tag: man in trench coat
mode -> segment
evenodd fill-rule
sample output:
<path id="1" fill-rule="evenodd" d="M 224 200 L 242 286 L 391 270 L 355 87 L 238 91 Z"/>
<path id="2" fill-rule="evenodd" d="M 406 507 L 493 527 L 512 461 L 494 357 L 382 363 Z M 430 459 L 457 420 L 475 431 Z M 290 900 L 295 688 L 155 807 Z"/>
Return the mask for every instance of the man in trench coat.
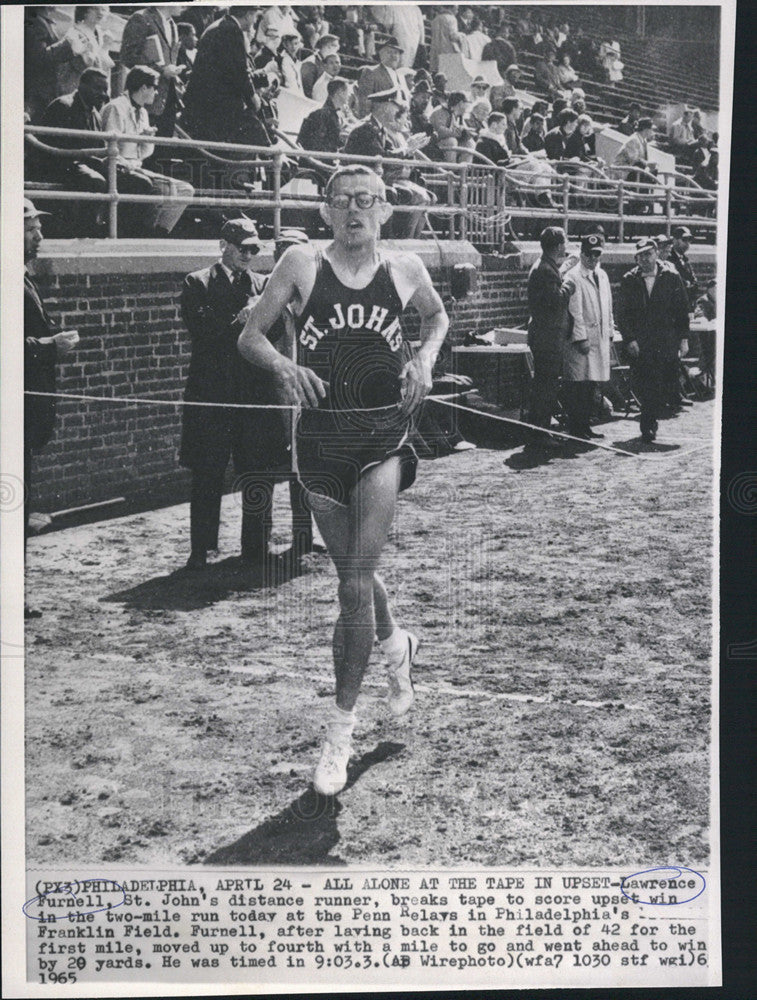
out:
<path id="1" fill-rule="evenodd" d="M 614 330 L 612 295 L 608 276 L 599 263 L 603 250 L 603 238 L 593 233 L 582 238 L 579 262 L 566 274 L 565 279 L 574 281 L 575 291 L 568 302 L 569 330 L 563 356 L 563 395 L 568 418 L 568 430 L 571 435 L 587 440 L 604 436 L 592 430 L 590 420 L 596 385 L 610 380 L 610 345 Z"/>

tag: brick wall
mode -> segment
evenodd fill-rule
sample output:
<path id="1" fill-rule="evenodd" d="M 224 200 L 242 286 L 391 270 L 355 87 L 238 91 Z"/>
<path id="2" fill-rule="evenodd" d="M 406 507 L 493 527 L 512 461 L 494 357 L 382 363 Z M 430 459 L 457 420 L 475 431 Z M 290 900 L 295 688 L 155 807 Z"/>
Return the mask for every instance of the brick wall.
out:
<path id="1" fill-rule="evenodd" d="M 49 312 L 66 328 L 78 329 L 81 341 L 70 363 L 59 365 L 58 392 L 110 397 L 135 396 L 143 399 L 180 400 L 189 357 L 189 341 L 179 316 L 178 300 L 182 279 L 188 271 L 212 262 L 215 248 L 210 243 L 183 255 L 151 253 L 149 260 L 134 247 L 118 256 L 111 246 L 109 255 L 86 261 L 60 251 L 39 263 L 38 281 Z M 177 464 L 181 419 L 179 407 L 65 400 L 58 402 L 55 436 L 36 460 L 34 509 L 49 512 L 125 497 L 125 502 L 91 516 L 108 516 L 187 500 L 189 474 Z M 526 277 L 535 252 L 532 247 L 517 258 L 480 258 L 470 247 L 465 253 L 460 246 L 445 254 L 446 271 L 440 271 L 438 254 L 428 253 L 427 262 L 436 286 L 443 296 L 449 293 L 449 265 L 468 258 L 477 262 L 479 284 L 475 296 L 451 306 L 451 341 L 459 341 L 468 330 L 486 331 L 495 326 L 523 326 L 527 320 Z M 608 260 L 607 269 L 614 284 L 631 263 L 628 253 L 614 252 L 615 260 Z M 522 359 L 515 357 L 500 377 L 510 380 L 514 399 L 523 373 Z M 693 260 L 702 277 L 714 270 L 713 256 L 704 252 Z M 411 338 L 418 334 L 417 317 L 411 317 L 405 333 Z M 261 271 L 270 268 L 270 259 L 260 255 Z"/>

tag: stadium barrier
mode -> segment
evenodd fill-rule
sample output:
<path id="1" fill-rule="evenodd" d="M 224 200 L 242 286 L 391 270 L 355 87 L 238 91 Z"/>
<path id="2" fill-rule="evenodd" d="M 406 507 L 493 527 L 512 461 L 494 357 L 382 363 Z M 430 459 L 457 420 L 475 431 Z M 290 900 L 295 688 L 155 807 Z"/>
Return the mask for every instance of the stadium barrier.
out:
<path id="1" fill-rule="evenodd" d="M 714 236 L 717 195 L 699 187 L 683 175 L 667 172 L 632 181 L 624 177 L 601 176 L 586 164 L 556 164 L 526 158 L 510 167 L 498 167 L 468 149 L 456 150 L 461 162 L 435 162 L 421 155 L 413 159 L 362 156 L 288 148 L 256 146 L 159 136 L 150 137 L 150 144 L 237 170 L 263 172 L 263 178 L 247 184 L 238 179 L 239 188 L 196 185 L 191 207 L 271 210 L 274 238 L 280 233 L 283 209 L 316 210 L 321 195 L 306 195 L 284 190 L 287 181 L 298 176 L 291 164 L 303 163 L 304 176 L 312 176 L 314 165 L 327 173 L 339 165 L 362 162 L 376 168 L 394 167 L 417 172 L 425 185 L 436 197 L 425 213 L 445 224 L 447 239 L 467 239 L 478 245 L 500 250 L 512 237 L 511 220 L 542 220 L 542 225 L 561 223 L 569 234 L 571 223 L 588 221 L 616 226 L 619 242 L 623 241 L 627 225 L 650 226 L 668 232 L 682 218 Z M 24 130 L 29 147 L 60 158 L 102 157 L 107 161 L 107 193 L 83 192 L 26 180 L 25 195 L 51 201 L 108 203 L 108 238 L 117 239 L 119 204 L 187 204 L 184 197 L 124 194 L 117 191 L 117 165 L 119 140 L 134 138 L 115 132 L 95 134 L 106 146 L 81 150 L 62 150 L 41 141 L 45 137 L 93 141 L 93 132 L 27 125 Z M 395 204 L 395 213 L 418 213 L 419 206 Z M 648 206 L 648 214 L 630 213 L 627 204 Z M 559 174 L 553 167 L 562 165 L 575 172 Z M 694 214 L 692 210 L 701 207 L 712 214 Z"/>

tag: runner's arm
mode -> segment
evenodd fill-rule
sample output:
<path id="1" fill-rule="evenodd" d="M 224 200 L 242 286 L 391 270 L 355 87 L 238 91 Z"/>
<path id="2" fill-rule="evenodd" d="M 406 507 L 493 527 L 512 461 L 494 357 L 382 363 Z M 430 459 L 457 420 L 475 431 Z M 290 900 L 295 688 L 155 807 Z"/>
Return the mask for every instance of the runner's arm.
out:
<path id="1" fill-rule="evenodd" d="M 299 292 L 296 277 L 306 263 L 297 247 L 286 252 L 274 269 L 261 296 L 255 305 L 238 340 L 239 351 L 246 360 L 270 373 L 284 402 L 304 404 L 315 407 L 325 395 L 324 383 L 310 369 L 300 366 L 277 351 L 266 337 L 268 331 L 282 314 L 286 306 L 296 298 Z"/>
<path id="2" fill-rule="evenodd" d="M 405 261 L 405 272 L 414 285 L 414 290 L 408 302 L 416 308 L 421 318 L 421 345 L 413 359 L 405 365 L 401 376 L 405 386 L 403 404 L 404 412 L 411 413 L 416 409 L 432 387 L 432 370 L 448 330 L 449 322 L 442 300 L 434 288 L 428 271 L 420 259 L 415 254 L 408 254 Z"/>

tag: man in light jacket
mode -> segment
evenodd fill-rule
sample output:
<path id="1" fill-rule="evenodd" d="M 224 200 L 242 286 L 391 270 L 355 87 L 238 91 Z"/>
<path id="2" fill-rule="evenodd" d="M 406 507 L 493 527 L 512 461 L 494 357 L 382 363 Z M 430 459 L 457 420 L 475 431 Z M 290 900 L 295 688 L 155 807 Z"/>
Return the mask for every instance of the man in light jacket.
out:
<path id="1" fill-rule="evenodd" d="M 605 436 L 591 429 L 590 420 L 596 385 L 610 380 L 610 345 L 614 329 L 612 296 L 609 278 L 599 263 L 604 247 L 602 236 L 593 234 L 582 238 L 579 262 L 567 272 L 564 279 L 573 281 L 576 290 L 568 302 L 569 330 L 563 356 L 564 401 L 568 416 L 568 430 L 571 435 L 587 440 Z"/>

